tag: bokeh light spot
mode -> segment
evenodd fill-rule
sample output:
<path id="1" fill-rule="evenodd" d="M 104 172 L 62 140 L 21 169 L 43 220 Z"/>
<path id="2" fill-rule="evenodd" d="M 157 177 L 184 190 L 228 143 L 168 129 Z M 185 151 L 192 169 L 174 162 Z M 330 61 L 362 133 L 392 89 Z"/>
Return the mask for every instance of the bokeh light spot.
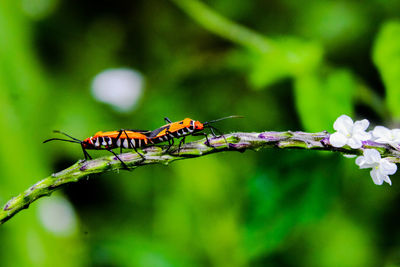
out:
<path id="1" fill-rule="evenodd" d="M 40 221 L 45 229 L 50 232 L 56 235 L 61 236 L 67 236 L 73 234 L 75 231 L 77 226 L 76 217 L 74 210 L 72 206 L 68 200 L 62 197 L 56 196 L 52 196 L 52 198 L 43 199 L 39 205 L 38 213 Z"/>
<path id="2" fill-rule="evenodd" d="M 42 19 L 47 16 L 51 14 L 57 8 L 59 1 L 57 0 L 22 0 L 21 3 L 22 11 L 28 16 L 33 19 Z"/>
<path id="3" fill-rule="evenodd" d="M 93 96 L 99 101 L 109 104 L 118 111 L 125 112 L 131 111 L 136 105 L 142 93 L 144 84 L 143 77 L 139 72 L 129 69 L 120 68 L 122 69 L 109 69 L 102 72 L 95 76 L 93 80 L 92 87 Z"/>

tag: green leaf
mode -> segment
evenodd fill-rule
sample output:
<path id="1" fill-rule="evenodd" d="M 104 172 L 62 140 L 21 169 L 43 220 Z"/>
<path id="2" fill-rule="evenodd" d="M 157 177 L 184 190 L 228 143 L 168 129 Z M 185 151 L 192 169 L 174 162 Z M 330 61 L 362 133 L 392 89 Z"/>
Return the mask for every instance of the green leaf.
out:
<path id="1" fill-rule="evenodd" d="M 395 119 L 400 119 L 400 107 L 399 103 L 400 95 L 400 21 L 390 21 L 383 25 L 376 39 L 373 50 L 373 58 L 374 62 L 381 74 L 381 76 L 386 88 L 386 103 L 391 114 Z"/>
<path id="2" fill-rule="evenodd" d="M 318 67 L 321 62 L 323 53 L 322 49 L 318 43 L 305 42 L 295 38 L 282 38 L 276 41 L 278 49 L 261 53 L 257 51 L 253 53 L 251 58 L 252 64 L 249 75 L 250 82 L 255 88 L 259 89 L 274 83 L 285 78 L 295 77 L 311 71 Z"/>

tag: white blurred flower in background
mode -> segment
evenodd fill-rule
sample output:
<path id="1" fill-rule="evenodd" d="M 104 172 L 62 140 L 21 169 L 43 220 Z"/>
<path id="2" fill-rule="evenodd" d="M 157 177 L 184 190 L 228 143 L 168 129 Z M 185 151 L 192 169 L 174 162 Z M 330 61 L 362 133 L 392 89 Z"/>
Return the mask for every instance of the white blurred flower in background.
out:
<path id="1" fill-rule="evenodd" d="M 123 68 L 118 69 L 108 69 L 96 75 L 93 80 L 92 85 L 92 91 L 93 95 L 97 100 L 111 105 L 115 109 L 122 112 L 129 112 L 135 107 L 143 91 L 144 81 L 142 74 L 134 70 Z"/>
<path id="2" fill-rule="evenodd" d="M 72 205 L 68 200 L 63 197 L 59 196 L 53 196 L 50 198 L 46 198 L 42 199 L 39 203 L 38 213 L 39 219 L 44 228 L 48 231 L 58 236 L 67 236 L 72 234 L 76 231 L 77 225 L 76 215 Z"/>

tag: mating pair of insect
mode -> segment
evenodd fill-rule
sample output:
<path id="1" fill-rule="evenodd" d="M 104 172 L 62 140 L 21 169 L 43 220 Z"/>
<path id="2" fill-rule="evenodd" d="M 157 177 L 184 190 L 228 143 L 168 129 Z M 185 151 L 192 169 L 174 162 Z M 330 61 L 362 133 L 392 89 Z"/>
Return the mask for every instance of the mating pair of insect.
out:
<path id="1" fill-rule="evenodd" d="M 205 128 L 209 128 L 213 136 L 216 136 L 215 132 L 223 136 L 221 132 L 210 124 L 212 123 L 231 118 L 237 118 L 242 116 L 230 116 L 202 123 L 188 118 L 181 121 L 173 122 L 167 118 L 164 120 L 169 123 L 153 131 L 141 130 L 132 130 L 122 129 L 117 131 L 101 132 L 97 132 L 94 136 L 81 140 L 59 131 L 54 132 L 62 134 L 72 139 L 52 138 L 44 141 L 43 143 L 55 140 L 70 142 L 80 144 L 85 158 L 85 160 L 92 158 L 87 151 L 88 149 L 97 150 L 107 150 L 115 155 L 118 160 L 127 168 L 126 164 L 119 157 L 112 149 L 119 148 L 121 154 L 123 148 L 128 149 L 134 149 L 145 161 L 145 157 L 137 151 L 137 148 L 143 147 L 163 142 L 168 142 L 169 146 L 167 147 L 166 152 L 174 145 L 174 138 L 182 138 L 179 143 L 177 152 L 179 153 L 181 146 L 185 141 L 185 137 L 188 135 L 196 136 L 201 135 L 205 136 L 207 145 L 211 147 L 207 133 L 202 132 Z"/>

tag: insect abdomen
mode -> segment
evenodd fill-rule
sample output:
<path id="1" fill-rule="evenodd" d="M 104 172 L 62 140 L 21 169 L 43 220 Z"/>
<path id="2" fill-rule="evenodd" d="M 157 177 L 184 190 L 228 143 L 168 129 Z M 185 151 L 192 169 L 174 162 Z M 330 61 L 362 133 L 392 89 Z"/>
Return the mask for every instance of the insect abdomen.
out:
<path id="1" fill-rule="evenodd" d="M 170 130 L 170 128 L 166 128 L 166 131 L 153 138 L 149 139 L 151 140 L 155 143 L 158 143 L 168 141 L 174 138 L 179 138 L 188 135 L 192 134 L 194 131 L 194 125 L 192 122 L 191 125 L 188 127 L 184 127 L 180 129 L 173 131 Z"/>
<path id="2" fill-rule="evenodd" d="M 131 148 L 138 148 L 146 146 L 149 143 L 153 143 L 147 139 L 136 139 L 122 138 L 100 137 L 95 137 L 97 138 L 92 138 L 93 146 L 94 144 L 95 149 L 102 149 L 107 148 L 109 149 L 120 148 L 120 147 L 128 149 Z"/>

